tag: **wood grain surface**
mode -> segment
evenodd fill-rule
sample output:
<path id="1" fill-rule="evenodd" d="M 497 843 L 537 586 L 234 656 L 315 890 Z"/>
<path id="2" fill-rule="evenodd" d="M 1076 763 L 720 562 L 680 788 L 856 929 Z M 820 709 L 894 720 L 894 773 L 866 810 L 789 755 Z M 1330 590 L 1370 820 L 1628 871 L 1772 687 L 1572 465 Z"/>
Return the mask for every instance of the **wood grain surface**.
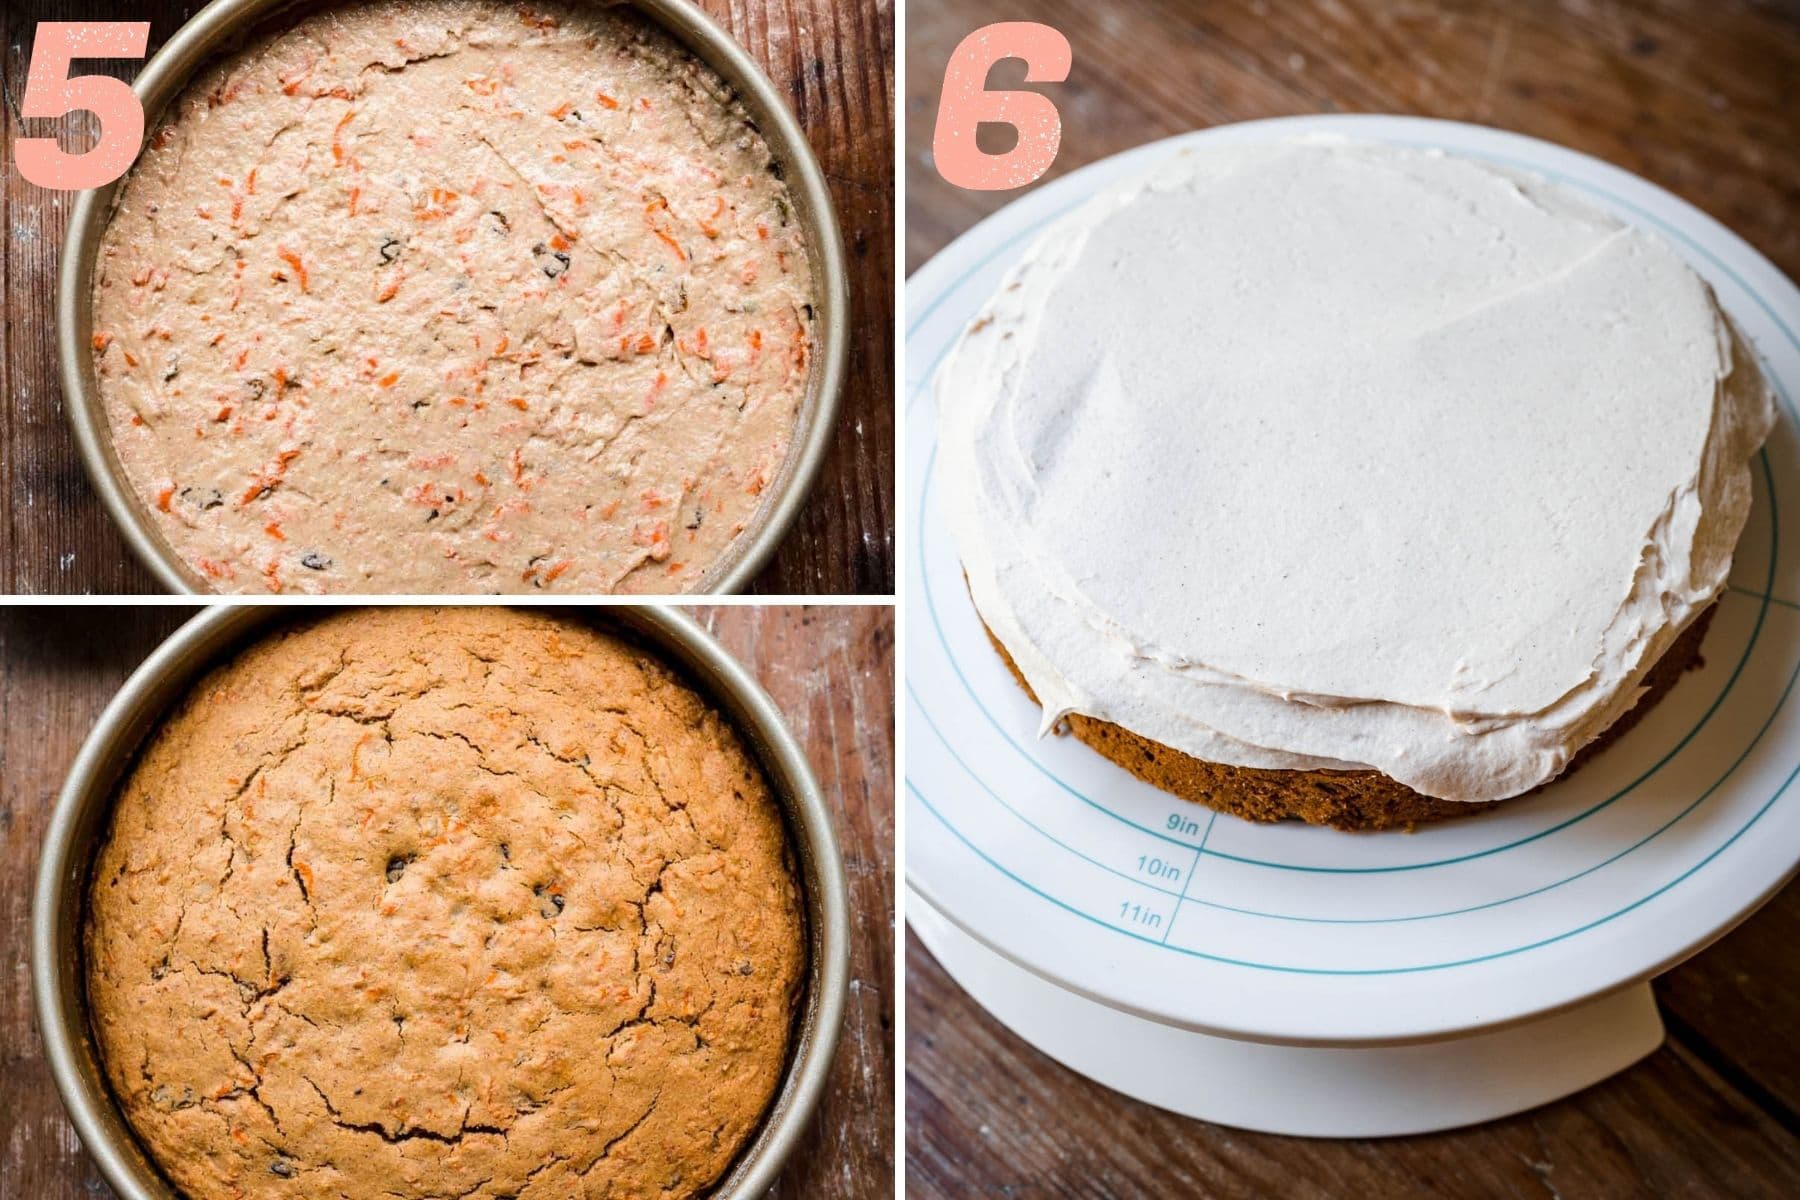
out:
<path id="1" fill-rule="evenodd" d="M 1422 3 L 1129 0 L 911 0 L 907 9 L 907 264 L 910 272 L 967 227 L 1021 193 L 968 193 L 947 186 L 929 166 L 938 85 L 950 51 L 969 30 L 993 20 L 1031 19 L 1057 26 L 1071 39 L 1075 65 L 1068 84 L 1043 87 L 1063 112 L 1063 145 L 1050 178 L 1113 152 L 1196 127 L 1269 116 L 1327 111 L 1407 113 L 1479 122 L 1545 138 L 1603 157 L 1670 189 L 1735 229 L 1791 276 L 1800 275 L 1800 6 L 1793 3 L 1499 2 Z M 1123 1098 L 1051 1062 L 999 1025 L 953 984 L 915 938 L 907 938 L 907 1194 L 913 1198 L 1036 1197 L 1793 1197 L 1800 1191 L 1800 888 L 1792 886 L 1747 924 L 1655 985 L 1671 1032 L 1667 1045 L 1639 1066 L 1570 1100 L 1470 1131 L 1394 1140 L 1321 1142 L 1245 1133 L 1184 1119 Z M 992 86 L 1018 86 L 1023 72 L 1013 62 L 994 69 Z"/>
<path id="2" fill-rule="evenodd" d="M 792 607 L 714 606 L 692 610 L 769 691 L 803 746 L 837 817 L 837 831 L 846 862 L 853 918 L 852 981 L 843 1034 L 819 1113 L 772 1194 L 782 1200 L 872 1200 L 893 1195 L 894 1064 L 893 781 L 893 614 L 888 606 Z M 6 1200 L 72 1200 L 112 1195 L 75 1139 L 42 1060 L 29 980 L 29 903 L 40 843 L 61 778 L 100 710 L 133 668 L 194 610 L 187 607 L 12 607 L 0 610 L 0 952 L 0 1196 Z"/>
<path id="3" fill-rule="evenodd" d="M 1671 1036 L 1660 1050 L 1630 1070 L 1564 1101 L 1473 1129 L 1419 1137 L 1326 1141 L 1244 1132 L 1191 1120 L 1123 1097 L 1049 1060 L 1005 1029 L 951 982 L 915 935 L 907 935 L 906 1164 L 908 1200 L 986 1197 L 1133 1200 L 1140 1198 L 1317 1198 L 1581 1200 L 1592 1197 L 1651 1197 L 1696 1200 L 1789 1200 L 1800 1193 L 1800 1127 L 1793 1088 L 1800 1057 L 1791 1029 L 1800 997 L 1800 887 L 1790 887 L 1743 928 L 1655 984 Z"/>
<path id="4" fill-rule="evenodd" d="M 851 288 L 853 332 L 848 375 L 835 440 L 805 506 L 776 554 L 749 590 L 765 594 L 887 594 L 893 591 L 893 91 L 893 0 L 695 0 L 759 61 L 796 113 L 827 177 L 843 231 Z M 0 330 L 0 593 L 127 594 L 161 590 L 130 554 L 89 485 L 66 426 L 57 374 L 52 315 L 56 266 L 71 196 L 24 182 L 10 160 L 15 136 L 65 136 L 70 149 L 85 147 L 92 130 L 85 114 L 62 121 L 22 121 L 19 112 L 33 30 L 39 20 L 150 20 L 152 54 L 204 0 L 9 0 L 0 7 L 0 186 L 0 288 L 6 318 Z M 82 72 L 134 76 L 136 63 L 82 62 Z"/>
<path id="5" fill-rule="evenodd" d="M 997 20 L 1035 20 L 1059 28 L 1072 43 L 1074 66 L 1066 84 L 1031 86 L 1055 98 L 1064 122 L 1061 148 L 1047 181 L 1104 156 L 1165 136 L 1232 121 L 1318 112 L 1384 112 L 1469 121 L 1544 138 L 1608 160 L 1680 195 L 1735 230 L 1792 277 L 1800 275 L 1800 96 L 1800 3 L 1739 0 L 1464 0 L 1437 4 L 1413 0 L 912 0 L 907 4 L 907 269 L 909 274 L 956 235 L 1023 192 L 971 193 L 946 184 L 931 167 L 929 153 L 940 81 L 950 52 L 968 31 Z M 1019 87 L 1023 68 L 1015 60 L 995 66 L 992 87 Z"/>

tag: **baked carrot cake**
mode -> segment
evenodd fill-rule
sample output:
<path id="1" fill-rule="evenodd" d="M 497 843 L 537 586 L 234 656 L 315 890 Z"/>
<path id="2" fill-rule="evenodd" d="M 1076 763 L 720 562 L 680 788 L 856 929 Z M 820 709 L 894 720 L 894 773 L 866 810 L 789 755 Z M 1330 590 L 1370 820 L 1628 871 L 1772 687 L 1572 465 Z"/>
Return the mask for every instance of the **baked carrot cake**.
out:
<path id="1" fill-rule="evenodd" d="M 1044 731 L 1062 724 L 1128 769 L 1179 795 L 1260 821 L 1292 817 L 1354 829 L 1409 824 L 1516 796 L 1544 784 L 1668 686 L 1698 651 L 1704 616 L 1722 591 L 1751 503 L 1750 461 L 1773 424 L 1772 396 L 1750 353 L 1705 284 L 1667 244 L 1542 179 L 1440 152 L 1309 137 L 1274 144 L 1205 146 L 1175 155 L 1150 176 L 1111 188 L 1046 231 L 971 325 L 937 376 L 942 499 L 978 613 L 1020 680 L 1042 704 Z"/>
<path id="2" fill-rule="evenodd" d="M 752 522 L 783 465 L 808 384 L 813 295 L 805 235 L 767 143 L 720 77 L 629 6 L 500 3 L 495 0 L 375 0 L 322 10 L 260 37 L 200 72 L 172 106 L 122 187 L 97 257 L 92 350 L 114 450 L 159 534 L 199 581 L 217 591 L 472 593 L 677 591 L 695 588 Z"/>
<path id="3" fill-rule="evenodd" d="M 781 818 L 762 774 L 724 719 L 649 653 L 572 621 L 501 610 L 403 608 L 338 614 L 270 635 L 203 679 L 154 733 L 123 786 L 92 873 L 85 946 L 88 1006 L 108 1081 L 141 1146 L 187 1200 L 342 1197 L 663 1200 L 705 1194 L 753 1134 L 782 1077 L 806 953 L 799 898 Z"/>

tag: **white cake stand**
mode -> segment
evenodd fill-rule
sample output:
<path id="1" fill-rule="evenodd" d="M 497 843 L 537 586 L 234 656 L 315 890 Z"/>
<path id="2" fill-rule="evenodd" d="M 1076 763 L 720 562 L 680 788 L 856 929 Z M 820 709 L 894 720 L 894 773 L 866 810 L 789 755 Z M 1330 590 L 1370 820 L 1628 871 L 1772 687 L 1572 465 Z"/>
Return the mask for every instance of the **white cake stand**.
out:
<path id="1" fill-rule="evenodd" d="M 1800 432 L 1800 291 L 1743 242 L 1690 206 L 1627 173 L 1558 147 L 1481 127 L 1407 118 L 1337 116 L 1259 122 L 1200 132 L 1103 161 L 1028 195 L 962 237 L 908 282 L 908 603 L 906 738 L 908 919 L 928 948 L 974 998 L 1027 1041 L 1085 1076 L 1172 1111 L 1244 1128 L 1318 1137 L 1419 1133 L 1491 1119 L 1564 1096 L 1624 1068 L 1654 1050 L 1663 1034 L 1646 981 L 1715 940 L 1775 892 L 1800 864 L 1800 704 L 1791 697 L 1800 662 Z M 926 384 L 951 342 L 1041 227 L 1103 186 L 1194 139 L 1261 140 L 1310 129 L 1447 149 L 1547 174 L 1668 238 L 1709 281 L 1757 350 L 1781 394 L 1782 418 L 1757 466 L 1757 503 L 1704 647 L 1705 666 L 1687 677 L 1630 733 L 1566 781 L 1490 814 L 1404 834 L 1350 835 L 1295 825 L 1258 826 L 1188 805 L 1143 784 L 1070 738 L 1036 738 L 1037 712 L 995 657 L 970 605 L 934 493 L 935 410 Z"/>
<path id="2" fill-rule="evenodd" d="M 1133 1016 L 1034 975 L 963 932 L 916 894 L 909 896 L 908 923 L 953 978 L 1004 1025 L 1061 1064 L 1129 1096 L 1189 1116 L 1243 1128 L 1301 1136 L 1370 1137 L 1440 1130 L 1497 1118 L 1573 1093 L 1630 1065 L 1659 1047 L 1664 1033 L 1648 984 L 1640 984 L 1558 1014 L 1460 1038 L 1417 1043 L 1330 1047 L 1278 1045 L 1205 1034 Z"/>

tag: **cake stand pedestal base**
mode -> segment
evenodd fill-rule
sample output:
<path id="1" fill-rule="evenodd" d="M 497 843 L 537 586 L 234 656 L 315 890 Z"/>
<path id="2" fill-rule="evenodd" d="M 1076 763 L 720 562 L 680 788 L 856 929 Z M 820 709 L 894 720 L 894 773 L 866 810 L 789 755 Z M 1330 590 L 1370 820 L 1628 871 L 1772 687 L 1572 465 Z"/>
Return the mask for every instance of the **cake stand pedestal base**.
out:
<path id="1" fill-rule="evenodd" d="M 1662 1044 L 1664 1030 L 1647 982 L 1554 1015 L 1447 1041 L 1342 1048 L 1275 1045 L 1202 1034 L 1125 1013 L 1053 984 L 976 941 L 909 889 L 908 922 L 951 977 L 981 1005 L 1024 1040 L 1070 1069 L 1134 1098 L 1181 1114 L 1228 1126 L 1286 1135 L 1347 1138 L 1417 1134 L 1464 1126 L 1516 1113 L 1574 1093 L 1636 1063 Z"/>

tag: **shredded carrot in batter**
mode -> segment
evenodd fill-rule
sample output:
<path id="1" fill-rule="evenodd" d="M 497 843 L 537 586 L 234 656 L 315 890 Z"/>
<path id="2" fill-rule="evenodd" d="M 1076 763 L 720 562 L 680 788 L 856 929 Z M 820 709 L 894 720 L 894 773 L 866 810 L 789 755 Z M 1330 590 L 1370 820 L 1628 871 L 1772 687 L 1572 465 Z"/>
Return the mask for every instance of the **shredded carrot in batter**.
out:
<path id="1" fill-rule="evenodd" d="M 341 141 L 341 135 L 343 130 L 356 114 L 356 110 L 352 108 L 345 113 L 336 126 L 333 133 L 331 146 L 334 162 L 341 165 L 346 160 L 346 152 Z"/>
<path id="2" fill-rule="evenodd" d="M 717 221 L 724 211 L 725 207 L 725 202 L 722 196 L 715 198 L 715 206 L 709 217 L 698 221 L 699 226 L 708 238 L 717 238 L 720 232 L 716 225 L 712 223 Z"/>
<path id="3" fill-rule="evenodd" d="M 654 215 L 658 209 L 668 211 L 667 201 L 660 198 L 645 205 L 646 223 L 654 234 L 672 250 L 680 261 L 687 262 L 687 256 L 677 241 L 654 222 Z"/>
<path id="4" fill-rule="evenodd" d="M 284 94 L 291 96 L 298 94 L 301 84 L 311 75 L 316 63 L 316 59 L 308 62 L 303 70 L 298 74 L 292 77 L 282 77 L 282 90 Z"/>
<path id="5" fill-rule="evenodd" d="M 280 248 L 277 255 L 292 267 L 296 274 L 298 284 L 303 294 L 309 292 L 308 273 L 302 259 L 298 253 L 286 248 Z"/>

